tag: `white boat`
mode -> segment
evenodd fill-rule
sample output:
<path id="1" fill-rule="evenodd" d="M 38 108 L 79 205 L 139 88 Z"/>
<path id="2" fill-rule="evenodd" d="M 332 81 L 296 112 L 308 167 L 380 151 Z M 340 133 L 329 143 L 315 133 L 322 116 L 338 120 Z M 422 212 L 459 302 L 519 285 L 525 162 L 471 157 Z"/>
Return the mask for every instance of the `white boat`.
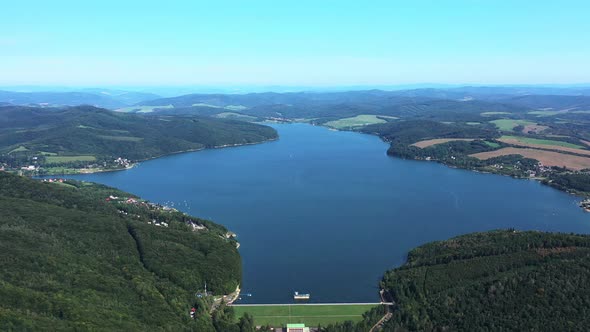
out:
<path id="1" fill-rule="evenodd" d="M 294 292 L 294 296 L 293 296 L 295 300 L 308 300 L 310 298 L 310 294 L 301 294 L 298 292 Z"/>

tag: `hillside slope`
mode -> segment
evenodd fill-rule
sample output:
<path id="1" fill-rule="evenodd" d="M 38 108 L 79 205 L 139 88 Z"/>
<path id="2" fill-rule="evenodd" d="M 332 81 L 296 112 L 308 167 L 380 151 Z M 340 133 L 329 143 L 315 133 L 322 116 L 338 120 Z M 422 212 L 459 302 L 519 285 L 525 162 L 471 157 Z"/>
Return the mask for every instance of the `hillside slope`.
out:
<path id="1" fill-rule="evenodd" d="M 431 243 L 417 248 L 409 253 L 407 264 L 386 273 L 381 285 L 390 292 L 397 303 L 393 317 L 385 329 L 391 331 L 415 330 L 424 331 L 545 331 L 586 330 L 590 320 L 590 236 L 533 232 L 493 231 L 462 236 L 445 241 Z"/>
<path id="2" fill-rule="evenodd" d="M 131 201 L 125 199 L 133 196 L 105 186 L 71 181 L 60 183 L 42 182 L 0 172 L 0 276 L 0 330 L 170 330 L 207 329 L 210 320 L 193 321 L 189 317 L 189 309 L 196 304 L 195 292 L 200 291 L 204 282 L 213 294 L 226 294 L 234 290 L 241 279 L 241 262 L 234 240 L 226 237 L 227 230 L 219 225 L 144 202 L 137 198 Z M 111 195 L 118 198 L 105 201 Z"/>
<path id="3" fill-rule="evenodd" d="M 277 138 L 277 132 L 270 127 L 237 121 L 190 116 L 184 117 L 146 116 L 134 114 L 123 114 L 87 106 L 59 109 L 16 107 L 0 107 L 0 153 L 3 161 L 13 167 L 34 163 L 41 165 L 70 162 L 74 166 L 83 167 L 91 162 L 108 163 L 119 157 L 134 160 L 143 160 L 171 153 L 230 145 L 256 143 Z M 75 156 L 86 156 L 86 159 L 81 158 L 77 165 Z"/>

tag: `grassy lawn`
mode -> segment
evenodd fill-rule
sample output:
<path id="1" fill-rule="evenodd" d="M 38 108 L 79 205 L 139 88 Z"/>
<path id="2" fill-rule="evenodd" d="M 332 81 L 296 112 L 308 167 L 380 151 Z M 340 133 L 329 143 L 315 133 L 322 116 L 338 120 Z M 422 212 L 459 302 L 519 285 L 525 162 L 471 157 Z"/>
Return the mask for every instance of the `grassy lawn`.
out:
<path id="1" fill-rule="evenodd" d="M 138 142 L 143 140 L 144 139 L 140 137 L 126 136 L 117 136 L 101 135 L 97 135 L 97 137 L 99 137 L 103 139 L 115 141 L 121 141 L 134 142 Z"/>
<path id="2" fill-rule="evenodd" d="M 232 119 L 246 121 L 253 121 L 257 119 L 256 117 L 246 115 L 238 113 L 232 112 L 224 112 L 217 114 L 213 117 L 228 119 Z"/>
<path id="3" fill-rule="evenodd" d="M 529 121 L 524 120 L 504 119 L 498 119 L 500 120 L 496 120 L 490 121 L 490 122 L 497 126 L 501 131 L 512 131 L 514 127 L 520 125 L 524 126 L 529 125 L 533 125 L 536 123 Z"/>
<path id="4" fill-rule="evenodd" d="M 240 105 L 228 105 L 224 107 L 225 109 L 233 111 L 240 111 L 248 109 L 246 106 Z"/>
<path id="5" fill-rule="evenodd" d="M 269 325 L 277 327 L 290 323 L 303 323 L 309 326 L 317 326 L 321 323 L 322 327 L 332 323 L 342 322 L 347 320 L 354 321 L 358 321 L 362 319 L 362 314 L 376 306 L 368 303 L 368 305 L 292 305 L 270 306 L 233 306 L 237 319 L 247 312 L 253 316 L 256 325 Z"/>
<path id="6" fill-rule="evenodd" d="M 11 153 L 22 152 L 29 151 L 29 149 L 27 149 L 27 148 L 23 146 L 19 146 L 19 147 L 14 149 L 9 152 L 9 154 Z"/>
<path id="7" fill-rule="evenodd" d="M 485 141 L 483 142 L 490 147 L 495 148 L 499 148 L 500 146 L 501 145 L 495 142 Z"/>
<path id="8" fill-rule="evenodd" d="M 353 117 L 345 118 L 328 122 L 324 125 L 337 129 L 341 129 L 359 127 L 368 125 L 372 124 L 383 123 L 387 122 L 387 121 L 375 115 L 368 115 L 364 114 Z"/>
<path id="9" fill-rule="evenodd" d="M 539 111 L 534 111 L 528 112 L 528 114 L 540 116 L 551 116 L 563 113 L 564 112 L 557 111 L 541 110 L 537 110 Z"/>
<path id="10" fill-rule="evenodd" d="M 479 115 L 485 116 L 502 115 L 509 114 L 511 113 L 505 112 L 495 112 L 491 111 L 493 112 L 484 112 Z"/>
<path id="11" fill-rule="evenodd" d="M 531 144 L 535 144 L 551 146 L 558 146 L 572 148 L 584 149 L 584 147 L 582 146 L 566 142 L 553 140 L 542 139 L 538 139 L 525 137 L 511 136 L 506 135 L 501 137 L 501 139 L 507 139 L 516 140 L 522 143 Z"/>
<path id="12" fill-rule="evenodd" d="M 117 112 L 130 113 L 128 112 L 145 113 L 150 113 L 154 111 L 156 109 L 170 109 L 175 107 L 172 105 L 167 105 L 165 106 L 134 106 L 126 107 L 115 110 Z"/>
<path id="13" fill-rule="evenodd" d="M 46 158 L 46 162 L 51 164 L 54 163 L 63 163 L 81 161 L 95 161 L 96 157 L 95 156 L 87 155 L 80 155 L 76 156 L 47 156 Z"/>
<path id="14" fill-rule="evenodd" d="M 52 167 L 50 168 L 45 168 L 46 174 L 47 175 L 59 175 L 76 174 L 80 174 L 80 173 L 79 169 L 70 168 L 62 167 Z"/>

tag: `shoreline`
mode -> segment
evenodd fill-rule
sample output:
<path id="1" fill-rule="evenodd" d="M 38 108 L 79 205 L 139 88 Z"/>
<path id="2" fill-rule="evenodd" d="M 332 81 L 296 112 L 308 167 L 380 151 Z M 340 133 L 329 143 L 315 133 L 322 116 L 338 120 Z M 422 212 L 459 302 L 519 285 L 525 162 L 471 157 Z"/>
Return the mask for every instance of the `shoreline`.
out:
<path id="1" fill-rule="evenodd" d="M 278 135 L 276 138 L 272 138 L 257 142 L 240 143 L 220 145 L 215 146 L 211 147 L 204 147 L 196 149 L 191 149 L 179 151 L 172 152 L 144 159 L 139 160 L 131 164 L 127 167 L 118 169 L 88 169 L 88 171 L 84 171 L 85 169 L 79 169 L 79 171 L 74 173 L 60 173 L 39 175 L 35 175 L 35 177 L 56 176 L 73 175 L 96 174 L 94 173 L 113 172 L 124 171 L 129 170 L 138 166 L 143 162 L 174 155 L 178 154 L 203 151 L 206 150 L 227 148 L 244 146 L 255 145 L 266 143 L 279 140 Z"/>
<path id="2" fill-rule="evenodd" d="M 438 160 L 429 160 L 405 158 L 390 154 L 386 152 L 386 155 L 390 157 L 421 162 L 435 162 L 449 168 L 485 174 L 489 174 L 509 177 L 514 179 L 523 180 L 532 180 L 541 184 L 542 185 L 550 187 L 561 192 L 563 192 L 573 196 L 581 200 L 577 205 L 585 211 L 590 213 L 590 203 L 587 208 L 583 206 L 583 202 L 590 199 L 589 195 L 565 188 L 561 188 L 553 185 L 549 182 L 544 182 L 545 178 L 537 177 L 521 177 L 489 171 L 476 169 L 465 168 L 453 165 L 450 165 Z M 344 129 L 338 129 L 323 125 L 319 125 L 330 130 L 339 131 L 348 131 L 362 134 L 366 134 L 379 137 L 384 142 L 391 145 L 389 141 L 377 133 L 366 133 L 351 129 L 350 130 Z"/>
<path id="3" fill-rule="evenodd" d="M 482 170 L 476 169 L 472 169 L 460 167 L 453 165 L 449 165 L 443 162 L 434 160 L 428 162 L 435 162 L 449 168 L 473 172 L 483 174 L 487 174 L 507 177 L 518 180 L 525 180 L 534 181 L 544 186 L 546 186 L 575 197 L 581 200 L 577 205 L 581 208 L 586 212 L 590 212 L 590 207 L 588 208 L 583 207 L 582 204 L 584 201 L 590 199 L 587 194 L 581 193 L 556 186 L 553 185 L 549 182 L 545 182 L 546 178 L 538 177 L 521 177 L 505 174 Z M 426 162 L 428 160 L 418 159 L 410 159 L 388 154 L 388 156 L 396 158 L 415 161 L 420 162 Z"/>

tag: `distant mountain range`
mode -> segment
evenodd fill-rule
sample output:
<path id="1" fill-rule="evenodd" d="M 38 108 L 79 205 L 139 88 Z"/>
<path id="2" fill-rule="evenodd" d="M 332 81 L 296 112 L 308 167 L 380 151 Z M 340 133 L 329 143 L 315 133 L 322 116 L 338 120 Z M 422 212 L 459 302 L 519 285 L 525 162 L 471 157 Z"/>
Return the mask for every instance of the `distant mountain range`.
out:
<path id="1" fill-rule="evenodd" d="M 37 106 L 66 106 L 89 105 L 104 108 L 114 109 L 128 106 L 136 104 L 145 100 L 155 99 L 160 97 L 159 95 L 148 93 L 113 90 L 91 89 L 86 89 L 82 91 L 54 92 L 24 92 L 4 91 L 0 90 L 0 104 L 24 105 Z"/>
<path id="2" fill-rule="evenodd" d="M 431 116 L 436 119 L 442 113 L 450 113 L 478 114 L 485 112 L 524 113 L 538 109 L 565 110 L 590 110 L 590 96 L 573 94 L 569 95 L 528 95 L 529 90 L 501 88 L 467 88 L 453 89 L 428 89 L 389 91 L 378 90 L 335 92 L 261 93 L 241 94 L 192 94 L 169 98 L 164 98 L 140 102 L 135 110 L 132 106 L 128 111 L 155 112 L 166 114 L 186 114 L 217 115 L 231 112 L 259 118 L 282 118 L 286 119 L 350 117 L 365 114 L 385 115 L 398 117 Z"/>
<path id="3" fill-rule="evenodd" d="M 167 106 L 171 105 L 175 108 L 184 108 L 179 113 L 193 113 L 206 112 L 207 108 L 220 108 L 232 111 L 264 107 L 315 107 L 319 105 L 350 104 L 382 107 L 434 100 L 470 101 L 474 100 L 515 105 L 530 108 L 573 108 L 590 106 L 590 87 L 584 85 L 567 87 L 557 86 L 472 86 L 410 85 L 408 86 L 384 86 L 379 89 L 361 90 L 362 87 L 349 87 L 350 91 L 322 88 L 268 87 L 269 91 L 277 92 L 236 93 L 248 89 L 178 88 L 155 88 L 138 91 L 119 89 L 85 88 L 78 89 L 64 88 L 56 88 L 50 91 L 42 91 L 40 87 L 13 87 L 0 89 L 0 105 L 65 106 L 89 105 L 111 109 L 124 109 L 124 111 L 147 111 L 139 107 L 135 109 L 129 106 Z M 189 93 L 193 91 L 215 92 L 213 93 Z M 145 91 L 162 91 L 158 94 Z"/>

